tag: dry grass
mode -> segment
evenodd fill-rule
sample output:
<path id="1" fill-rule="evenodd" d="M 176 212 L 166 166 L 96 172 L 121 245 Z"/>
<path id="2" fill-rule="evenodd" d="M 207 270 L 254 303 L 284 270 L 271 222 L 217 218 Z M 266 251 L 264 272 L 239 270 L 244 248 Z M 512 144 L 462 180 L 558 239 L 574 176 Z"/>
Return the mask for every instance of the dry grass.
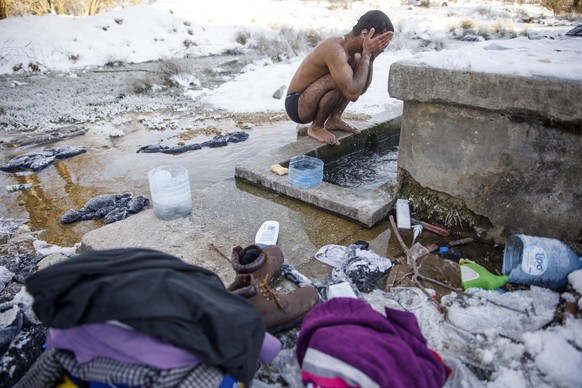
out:
<path id="1" fill-rule="evenodd" d="M 460 24 L 460 28 L 464 29 L 465 30 L 470 30 L 474 28 L 474 23 L 472 19 L 464 19 Z"/>
<path id="2" fill-rule="evenodd" d="M 0 19 L 15 16 L 21 16 L 26 14 L 39 15 L 50 13 L 60 14 L 65 15 L 82 16 L 96 13 L 103 10 L 123 5 L 132 4 L 138 4 L 144 2 L 144 0 L 45 0 L 41 1 L 37 0 L 0 0 Z"/>
<path id="3" fill-rule="evenodd" d="M 258 57 L 267 57 L 276 62 L 280 62 L 286 58 L 290 58 L 307 51 L 321 41 L 324 37 L 321 33 L 315 30 L 297 30 L 291 27 L 283 26 L 277 35 L 253 34 L 247 31 L 238 31 L 235 38 L 236 42 L 242 45 L 255 50 Z"/>

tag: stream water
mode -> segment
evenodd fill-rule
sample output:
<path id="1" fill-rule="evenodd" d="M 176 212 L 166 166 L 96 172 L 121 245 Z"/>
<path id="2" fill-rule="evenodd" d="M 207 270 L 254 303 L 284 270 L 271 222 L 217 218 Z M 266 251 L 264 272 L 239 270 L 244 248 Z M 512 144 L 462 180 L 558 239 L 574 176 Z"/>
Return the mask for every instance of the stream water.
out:
<path id="1" fill-rule="evenodd" d="M 327 182 L 335 184 L 339 186 L 349 188 L 355 191 L 366 192 L 370 191 L 389 181 L 396 182 L 397 172 L 397 163 L 398 151 L 396 146 L 389 149 L 379 152 L 372 150 L 366 149 L 346 155 L 328 164 L 324 174 L 324 178 Z"/>
<path id="2" fill-rule="evenodd" d="M 102 225 L 100 220 L 78 222 L 66 225 L 60 223 L 60 218 L 67 210 L 80 208 L 90 199 L 98 195 L 130 192 L 136 195 L 150 196 L 147 172 L 154 167 L 170 164 L 180 164 L 188 169 L 193 197 L 213 184 L 234 176 L 234 168 L 237 163 L 269 148 L 275 148 L 292 141 L 297 137 L 294 124 L 283 122 L 248 129 L 249 139 L 240 143 L 232 143 L 220 148 L 204 148 L 175 155 L 159 153 L 135 153 L 140 146 L 151 144 L 175 144 L 181 135 L 193 136 L 191 131 L 181 129 L 147 130 L 142 123 L 145 114 L 138 114 L 123 127 L 124 137 L 109 137 L 111 131 L 107 124 L 86 126 L 89 130 L 85 135 L 60 141 L 56 144 L 40 145 L 35 147 L 0 150 L 0 154 L 5 161 L 24 152 L 38 151 L 55 146 L 81 146 L 87 148 L 86 153 L 67 159 L 57 161 L 52 165 L 40 171 L 23 176 L 2 172 L 0 176 L 0 213 L 5 217 L 30 219 L 29 225 L 35 230 L 45 230 L 40 238 L 50 243 L 68 247 L 81 240 L 83 234 Z M 196 125 L 220 127 L 225 133 L 237 130 L 236 123 L 230 119 L 208 120 Z M 14 192 L 5 189 L 8 184 L 35 184 L 32 188 Z M 199 134 L 187 140 L 187 144 L 202 142 L 211 139 L 212 135 Z M 180 120 L 193 120 L 190 116 Z"/>

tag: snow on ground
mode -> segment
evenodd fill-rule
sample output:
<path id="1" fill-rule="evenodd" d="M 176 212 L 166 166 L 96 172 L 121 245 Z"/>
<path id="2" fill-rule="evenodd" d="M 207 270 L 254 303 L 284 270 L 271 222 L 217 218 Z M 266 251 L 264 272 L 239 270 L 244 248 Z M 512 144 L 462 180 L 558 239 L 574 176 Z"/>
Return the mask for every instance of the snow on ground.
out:
<path id="1" fill-rule="evenodd" d="M 582 40 L 578 37 L 567 37 L 555 40 L 550 39 L 530 40 L 526 37 L 519 37 L 511 40 L 503 40 L 479 42 L 461 49 L 419 53 L 414 58 L 415 62 L 421 63 L 440 68 L 466 70 L 489 73 L 512 74 L 523 76 L 532 76 L 553 77 L 572 80 L 582 80 L 582 67 L 579 62 L 582 57 Z"/>
<path id="2" fill-rule="evenodd" d="M 61 90 L 40 90 L 25 110 L 38 110 L 37 121 L 52 120 L 50 110 L 65 94 L 76 101 L 67 112 L 67 106 L 59 105 L 59 118 L 79 122 L 111 118 L 115 112 L 105 116 L 75 115 L 73 110 L 81 110 L 91 101 L 92 106 L 105 105 L 121 97 L 118 90 L 108 90 L 94 101 L 82 90 L 65 90 L 78 77 L 88 77 L 86 70 L 117 63 L 137 63 L 162 59 L 195 57 L 236 52 L 257 52 L 254 62 L 219 86 L 205 86 L 196 81 L 197 74 L 181 75 L 182 96 L 234 112 L 283 111 L 283 101 L 272 97 L 274 92 L 288 83 L 307 49 L 301 42 L 288 42 L 281 33 L 285 28 L 303 32 L 300 36 L 346 33 L 366 10 L 379 8 L 391 16 L 397 34 L 389 49 L 376 60 L 374 81 L 366 94 L 348 107 L 348 112 L 374 114 L 400 102 L 387 96 L 387 82 L 390 65 L 396 61 L 406 59 L 441 67 L 487 71 L 502 71 L 525 76 L 540 75 L 582 80 L 581 52 L 582 38 L 568 38 L 563 35 L 581 21 L 554 18 L 541 6 L 462 1 L 443 7 L 424 8 L 401 5 L 400 1 L 353 1 L 351 9 L 331 9 L 326 1 L 218 0 L 203 3 L 184 0 L 158 0 L 150 4 L 107 11 L 92 17 L 28 16 L 0 20 L 0 75 L 0 87 L 4 90 L 26 88 L 47 78 L 58 80 Z M 582 378 L 582 320 L 567 317 L 563 326 L 525 330 L 515 340 L 496 339 L 478 354 L 478 361 L 491 367 L 492 372 L 486 385 L 493 387 L 522 386 L 526 385 L 571 387 L 578 386 Z M 155 109 L 171 105 L 173 100 L 165 101 L 166 95 L 156 96 L 157 90 L 154 85 L 147 100 L 132 96 L 120 100 L 140 100 L 132 106 L 147 105 Z M 473 324 L 487 321 L 490 310 L 476 308 L 463 317 Z M 3 92 L 0 96 L 0 119 L 18 106 L 8 104 L 15 95 Z M 260 40 L 272 43 L 273 50 L 280 50 L 279 60 L 274 60 L 273 55 L 260 55 Z M 24 129 L 33 118 L 18 122 L 18 118 L 3 124 L 6 130 Z M 568 278 L 577 293 L 581 293 L 582 276 L 578 270 Z M 24 81 L 17 77 L 24 73 L 39 74 Z M 493 332 L 486 331 L 475 338 L 482 340 Z M 576 300 L 572 293 L 563 293 L 562 298 Z M 462 307 L 455 305 L 456 317 L 460 316 Z M 296 47 L 286 47 L 285 43 L 297 43 Z M 440 350 L 446 355 L 446 346 Z"/>
<path id="3" fill-rule="evenodd" d="M 257 49 L 262 41 L 272 45 L 274 50 L 283 50 L 281 62 L 262 57 L 252 66 L 248 66 L 242 74 L 219 87 L 206 90 L 193 84 L 184 91 L 187 95 L 204 101 L 215 107 L 237 112 L 283 111 L 283 102 L 272 97 L 275 91 L 288 83 L 308 47 L 298 42 L 285 42 L 284 28 L 299 32 L 318 34 L 322 37 L 349 31 L 361 14 L 375 8 L 383 10 L 392 20 L 396 30 L 395 40 L 384 54 L 375 61 L 375 77 L 367 93 L 347 108 L 347 112 L 374 115 L 399 102 L 387 94 L 387 82 L 390 65 L 395 61 L 412 58 L 435 65 L 456 68 L 568 77 L 582 80 L 582 69 L 577 65 L 581 52 L 577 39 L 561 39 L 577 22 L 551 17 L 549 11 L 538 5 L 517 5 L 474 1 L 460 1 L 447 7 L 429 7 L 402 6 L 400 1 L 352 1 L 352 9 L 332 8 L 326 1 L 218 0 L 200 6 L 197 2 L 174 0 L 157 0 L 151 6 L 143 5 L 110 10 L 91 17 L 72 17 L 51 15 L 18 17 L 0 20 L 0 74 L 20 73 L 34 70 L 63 72 L 115 63 L 136 63 L 160 59 L 191 57 Z M 460 41 L 466 39 L 501 39 L 472 44 Z M 523 36 L 519 39 L 507 40 L 516 36 Z M 295 43 L 298 47 L 284 47 Z M 463 52 L 455 51 L 461 45 Z"/>

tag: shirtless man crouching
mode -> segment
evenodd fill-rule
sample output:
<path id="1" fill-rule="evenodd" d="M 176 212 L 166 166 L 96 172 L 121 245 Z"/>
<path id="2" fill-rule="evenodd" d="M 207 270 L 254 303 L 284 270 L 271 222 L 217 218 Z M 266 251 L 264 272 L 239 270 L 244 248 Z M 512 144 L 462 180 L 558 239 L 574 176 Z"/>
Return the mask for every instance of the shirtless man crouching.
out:
<path id="1" fill-rule="evenodd" d="M 372 79 L 374 59 L 385 50 L 393 36 L 394 28 L 389 18 L 382 11 L 374 10 L 366 13 L 360 17 L 350 33 L 340 36 L 327 38 L 316 46 L 303 60 L 291 81 L 285 103 L 286 112 L 294 122 L 302 124 L 313 122 L 307 132 L 309 136 L 321 142 L 337 146 L 340 142 L 329 130 L 339 130 L 352 133 L 361 132 L 343 121 L 341 117 L 349 102 L 357 100 L 367 89 Z"/>

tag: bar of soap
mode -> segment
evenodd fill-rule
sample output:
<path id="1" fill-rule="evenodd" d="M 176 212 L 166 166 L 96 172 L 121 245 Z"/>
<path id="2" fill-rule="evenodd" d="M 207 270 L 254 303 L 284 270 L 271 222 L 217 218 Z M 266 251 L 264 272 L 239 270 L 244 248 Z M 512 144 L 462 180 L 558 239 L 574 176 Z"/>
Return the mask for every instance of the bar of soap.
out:
<path id="1" fill-rule="evenodd" d="M 288 174 L 289 170 L 289 169 L 284 167 L 279 164 L 275 164 L 270 167 L 270 169 L 271 171 L 281 176 L 284 175 Z"/>

